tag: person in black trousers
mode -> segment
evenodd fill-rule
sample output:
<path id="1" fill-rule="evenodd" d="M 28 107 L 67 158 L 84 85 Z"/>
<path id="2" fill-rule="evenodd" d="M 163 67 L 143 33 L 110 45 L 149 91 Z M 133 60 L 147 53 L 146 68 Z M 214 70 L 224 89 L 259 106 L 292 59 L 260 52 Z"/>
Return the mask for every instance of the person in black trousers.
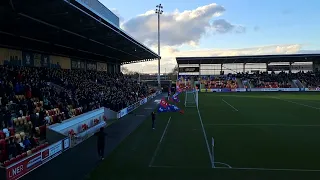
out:
<path id="1" fill-rule="evenodd" d="M 105 139 L 108 134 L 104 132 L 104 128 L 102 127 L 101 127 L 99 132 L 96 133 L 97 138 L 98 136 L 97 140 L 97 144 L 98 154 L 102 161 L 103 159 L 104 161 L 104 155 L 105 143 Z"/>
<path id="2" fill-rule="evenodd" d="M 152 119 L 152 129 L 155 129 L 155 112 L 153 112 L 151 113 Z"/>

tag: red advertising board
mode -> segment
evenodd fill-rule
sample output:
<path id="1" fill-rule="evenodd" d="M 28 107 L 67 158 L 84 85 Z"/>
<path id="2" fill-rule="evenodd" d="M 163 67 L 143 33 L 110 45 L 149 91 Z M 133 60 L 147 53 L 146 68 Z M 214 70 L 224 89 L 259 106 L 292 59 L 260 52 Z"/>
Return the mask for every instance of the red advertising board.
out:
<path id="1" fill-rule="evenodd" d="M 7 180 L 16 180 L 22 177 L 31 171 L 54 158 L 62 153 L 63 149 L 63 141 L 67 141 L 70 139 L 68 138 L 65 139 L 60 141 L 42 150 L 31 156 L 24 159 L 6 168 L 6 174 Z M 66 149 L 70 147 L 65 145 Z"/>
<path id="2" fill-rule="evenodd" d="M 39 152 L 34 155 L 19 162 L 13 165 L 8 167 L 7 170 L 6 174 L 7 176 L 7 180 L 15 180 L 22 177 L 23 176 L 27 173 L 41 165 L 42 161 L 41 152 Z"/>

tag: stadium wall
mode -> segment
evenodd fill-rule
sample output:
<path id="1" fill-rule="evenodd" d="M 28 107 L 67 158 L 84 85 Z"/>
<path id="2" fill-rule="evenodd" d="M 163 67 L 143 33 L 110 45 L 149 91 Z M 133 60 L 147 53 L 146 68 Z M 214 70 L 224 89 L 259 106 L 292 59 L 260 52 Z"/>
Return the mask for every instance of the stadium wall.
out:
<path id="1" fill-rule="evenodd" d="M 72 58 L 52 55 L 43 54 L 27 51 L 13 50 L 15 49 L 0 48 L 0 65 L 26 66 L 29 67 L 45 67 L 52 68 L 73 69 L 90 70 L 99 71 L 103 71 L 112 73 L 116 73 L 120 72 L 120 65 L 114 64 L 110 64 L 101 62 L 97 62 L 85 60 L 76 59 Z"/>
<path id="2" fill-rule="evenodd" d="M 22 56 L 22 51 L 9 49 L 1 48 L 0 49 L 0 65 L 4 65 L 5 63 L 5 61 L 9 61 L 13 62 L 16 61 L 15 64 L 21 64 Z"/>
<path id="3" fill-rule="evenodd" d="M 70 58 L 57 56 L 50 56 L 51 64 L 53 64 L 59 67 L 59 66 L 63 69 L 71 69 L 71 62 Z"/>

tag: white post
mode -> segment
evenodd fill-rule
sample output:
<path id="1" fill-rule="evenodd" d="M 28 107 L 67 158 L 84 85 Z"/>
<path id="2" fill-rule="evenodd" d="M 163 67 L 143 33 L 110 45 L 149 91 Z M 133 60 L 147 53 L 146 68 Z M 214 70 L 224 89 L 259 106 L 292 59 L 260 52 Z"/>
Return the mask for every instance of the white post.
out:
<path id="1" fill-rule="evenodd" d="M 212 168 L 215 168 L 214 161 L 215 163 L 214 156 L 214 139 L 212 136 Z"/>

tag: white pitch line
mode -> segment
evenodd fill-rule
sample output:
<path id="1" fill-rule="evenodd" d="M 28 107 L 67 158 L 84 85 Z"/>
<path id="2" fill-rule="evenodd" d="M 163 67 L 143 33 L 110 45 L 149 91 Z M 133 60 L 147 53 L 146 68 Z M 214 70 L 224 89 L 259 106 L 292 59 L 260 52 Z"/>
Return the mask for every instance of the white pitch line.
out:
<path id="1" fill-rule="evenodd" d="M 162 142 L 167 131 L 167 129 L 171 120 L 171 115 L 164 130 L 160 140 L 159 140 L 156 150 L 155 150 L 152 158 L 149 164 L 149 167 L 152 167 L 153 161 L 154 163 L 155 157 L 156 157 L 158 152 L 160 148 L 160 146 Z"/>
<path id="2" fill-rule="evenodd" d="M 208 152 L 212 167 L 214 167 L 214 163 L 212 162 L 213 160 L 210 148 L 208 142 L 206 133 L 204 127 L 203 123 L 199 110 L 198 106 L 197 105 L 197 110 L 199 117 L 200 122 L 202 129 L 203 133 L 207 148 Z"/>
<path id="3" fill-rule="evenodd" d="M 152 165 L 152 166 L 149 167 L 152 168 L 163 168 L 174 169 L 172 168 L 179 169 L 212 169 L 207 167 L 201 166 L 193 166 L 195 167 L 189 166 L 159 166 L 155 165 L 157 166 Z"/>
<path id="4" fill-rule="evenodd" d="M 232 168 L 226 167 L 216 167 L 213 169 L 224 169 L 232 171 L 233 170 L 253 171 L 283 171 L 300 172 L 320 172 L 320 170 L 302 169 L 285 169 L 261 168 L 238 168 L 230 167 Z M 179 169 L 194 168 L 205 169 L 209 169 L 206 167 L 191 167 L 173 166 L 149 166 L 152 168 L 160 168 Z"/>
<path id="5" fill-rule="evenodd" d="M 233 168 L 231 166 L 225 163 L 219 162 L 214 162 L 215 164 L 219 164 L 224 165 L 228 168 Z"/>
<path id="6" fill-rule="evenodd" d="M 216 169 L 222 169 L 237 170 L 249 170 L 264 171 L 285 171 L 300 172 L 320 172 L 320 170 L 316 170 L 304 169 L 281 169 L 265 168 L 237 168 L 231 167 L 233 168 L 221 167 L 216 167 Z"/>
<path id="7" fill-rule="evenodd" d="M 237 109 L 233 106 L 223 99 L 221 100 L 228 105 L 236 111 L 238 111 L 238 109 Z"/>
<path id="8" fill-rule="evenodd" d="M 320 127 L 320 125 L 298 125 L 282 124 L 205 124 L 205 126 L 280 126 L 295 127 Z"/>
<path id="9" fill-rule="evenodd" d="M 313 109 L 320 110 L 320 108 L 308 105 L 300 103 L 295 102 L 293 101 L 282 99 L 275 97 L 272 98 L 276 99 L 287 102 L 298 105 L 311 108 Z"/>

